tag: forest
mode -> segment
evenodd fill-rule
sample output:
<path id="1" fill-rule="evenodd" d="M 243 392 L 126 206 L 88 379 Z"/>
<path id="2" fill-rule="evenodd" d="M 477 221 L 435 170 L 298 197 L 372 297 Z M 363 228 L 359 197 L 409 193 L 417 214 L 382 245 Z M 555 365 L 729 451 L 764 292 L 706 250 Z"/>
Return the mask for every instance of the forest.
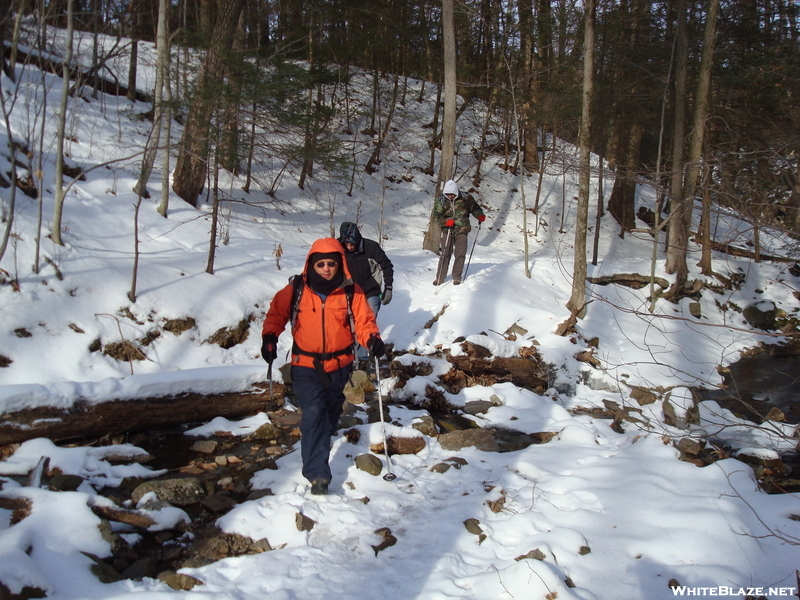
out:
<path id="1" fill-rule="evenodd" d="M 253 186 L 272 194 L 287 172 L 297 173 L 297 186 L 319 175 L 346 178 L 356 167 L 355 145 L 348 147 L 346 138 L 366 134 L 374 140 L 365 170 L 374 171 L 391 128 L 394 107 L 411 101 L 408 78 L 420 79 L 441 98 L 429 128 L 430 159 L 422 170 L 444 181 L 457 171 L 468 172 L 473 186 L 479 186 L 487 156 L 501 155 L 508 171 L 536 177 L 553 154 L 549 145 L 560 139 L 580 146 L 581 192 L 576 200 L 581 222 L 576 243 L 585 249 L 588 224 L 588 180 L 614 174 L 611 196 L 593 198 L 598 214 L 608 210 L 618 222 L 621 237 L 645 221 L 652 232 L 666 231 L 666 268 L 676 279 L 666 296 L 677 301 L 689 290 L 686 248 L 690 236 L 703 245 L 702 272 L 710 275 L 710 211 L 733 209 L 748 219 L 756 236 L 764 224 L 800 231 L 800 101 L 800 10 L 793 0 L 621 0 L 478 0 L 433 2 L 416 0 L 130 0 L 15 0 L 0 25 L 5 50 L 3 68 L 12 80 L 16 63 L 30 61 L 69 76 L 63 98 L 102 90 L 137 98 L 137 52 L 142 43 L 158 47 L 158 74 L 143 96 L 152 103 L 152 130 L 144 151 L 137 189 L 145 199 L 158 148 L 169 147 L 178 155 L 173 169 L 162 164 L 175 193 L 194 207 L 214 189 L 221 169 L 245 177 L 244 191 Z M 348 81 L 351 66 L 373 74 L 373 100 L 367 129 L 334 131 L 338 110 L 350 111 Z M 480 144 L 455 148 L 459 116 L 475 102 L 486 108 Z M 634 214 L 635 185 L 643 179 L 660 190 L 658 209 L 647 214 Z M 35 197 L 45 187 L 40 168 L 21 178 L 11 168 L 9 185 Z M 70 162 L 61 155 L 51 236 L 60 244 L 62 177 Z M 92 39 L 92 61 L 89 68 L 71 63 L 72 38 Z M 25 140 L 8 140 L 35 156 L 44 143 L 33 126 Z M 130 64 L 125 82 L 109 67 L 113 60 Z M 184 125 L 180 140 L 169 137 L 171 118 Z M 695 206 L 704 212 L 698 232 L 690 227 Z M 14 90 L 4 90 L 4 110 L 7 119 Z M 589 152 L 599 156 L 603 169 L 590 169 Z M 4 208 L 4 220 L 13 219 L 13 202 Z M 64 124 L 55 143 L 63 155 Z M 10 224 L 5 231 L 0 258 L 7 248 Z M 581 312 L 580 299 L 570 301 L 572 312 Z M 70 40 L 56 39 L 55 31 L 66 32 Z M 433 223 L 426 244 L 436 238 Z M 758 242 L 751 256 L 761 260 Z M 200 60 L 189 49 L 204 49 Z"/>

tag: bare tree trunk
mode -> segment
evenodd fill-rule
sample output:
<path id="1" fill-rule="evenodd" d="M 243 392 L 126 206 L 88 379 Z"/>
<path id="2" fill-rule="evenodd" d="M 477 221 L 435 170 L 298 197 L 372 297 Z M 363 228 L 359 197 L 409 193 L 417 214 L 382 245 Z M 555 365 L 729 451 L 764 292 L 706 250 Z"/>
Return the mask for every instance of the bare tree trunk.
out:
<path id="1" fill-rule="evenodd" d="M 448 181 L 453 175 L 453 170 L 455 147 L 456 106 L 456 59 L 453 0 L 442 0 L 442 15 L 444 58 L 444 106 L 442 130 L 442 149 L 439 173 L 439 182 Z"/>
<path id="2" fill-rule="evenodd" d="M 223 56 L 230 46 L 245 0 L 220 0 L 216 24 L 213 32 L 211 45 L 205 59 L 181 141 L 180 151 L 173 176 L 173 190 L 190 205 L 196 206 L 207 176 L 209 145 L 209 120 L 216 102 L 219 98 L 219 87 L 224 78 L 225 68 Z"/>
<path id="3" fill-rule="evenodd" d="M 366 173 L 374 173 L 377 169 L 374 165 L 380 162 L 380 154 L 384 143 L 389 133 L 397 101 L 399 86 L 399 75 L 395 75 L 390 108 L 380 137 L 375 145 L 373 152 L 366 164 L 365 169 Z"/>
<path id="4" fill-rule="evenodd" d="M 434 203 L 438 198 L 438 192 L 444 182 L 453 176 L 453 169 L 455 146 L 456 103 L 456 64 L 454 14 L 454 0 L 442 0 L 442 22 L 444 53 L 444 104 L 442 142 L 442 148 L 436 194 L 434 198 Z M 439 224 L 434 220 L 432 207 L 429 219 L 429 226 L 424 239 L 423 248 L 436 252 L 440 235 Z"/>
<path id="5" fill-rule="evenodd" d="M 578 202 L 576 220 L 572 290 L 567 306 L 571 313 L 581 318 L 585 317 L 587 261 L 587 239 L 590 180 L 591 107 L 593 98 L 594 72 L 594 34 L 595 0 L 585 0 L 585 13 L 582 112 L 579 138 L 580 166 Z"/>
<path id="6" fill-rule="evenodd" d="M 140 176 L 132 191 L 145 198 L 151 197 L 146 187 L 150 177 L 157 153 L 161 145 L 161 131 L 163 120 L 164 105 L 163 98 L 164 81 L 166 73 L 165 65 L 168 61 L 169 52 L 166 29 L 168 4 L 168 0 L 159 0 L 159 14 L 157 30 L 157 62 L 155 82 L 153 110 L 153 128 L 144 153 Z"/>
<path id="7" fill-rule="evenodd" d="M 703 275 L 713 275 L 711 249 L 711 193 L 710 189 L 711 181 L 711 170 L 709 165 L 706 165 L 704 172 L 702 195 L 702 213 L 698 236 L 702 248 L 701 259 L 698 265 Z"/>
<path id="8" fill-rule="evenodd" d="M 682 192 L 684 208 L 679 214 L 680 223 L 673 222 L 669 226 L 681 229 L 681 235 L 685 235 L 686 242 L 682 246 L 674 247 L 670 246 L 670 255 L 674 252 L 673 261 L 676 277 L 675 281 L 666 294 L 674 296 L 680 293 L 684 286 L 688 277 L 686 262 L 688 250 L 688 241 L 692 218 L 692 209 L 702 160 L 705 135 L 705 122 L 710 108 L 713 56 L 716 44 L 716 27 L 719 10 L 719 0 L 709 0 L 698 79 L 689 148 L 687 170 Z"/>
<path id="9" fill-rule="evenodd" d="M 68 9 L 67 16 L 67 46 L 62 71 L 62 92 L 60 102 L 58 122 L 55 179 L 55 199 L 54 214 L 51 234 L 53 242 L 58 245 L 64 245 L 61 236 L 61 228 L 64 198 L 63 183 L 62 179 L 64 167 L 64 145 L 66 122 L 66 116 L 70 83 L 69 71 L 73 53 L 73 8 L 74 0 L 67 0 Z"/>
<path id="10" fill-rule="evenodd" d="M 9 71 L 11 75 L 10 79 L 15 80 L 15 70 L 17 58 L 20 32 L 20 27 L 25 8 L 26 0 L 19 0 L 19 5 L 15 18 L 11 44 L 9 63 Z"/>
<path id="11" fill-rule="evenodd" d="M 683 227 L 684 223 L 683 214 L 686 209 L 683 193 L 683 182 L 685 143 L 685 102 L 687 83 L 688 59 L 688 41 L 686 31 L 686 9 L 684 0 L 680 0 L 677 7 L 676 46 L 675 109 L 673 126 L 670 193 L 670 213 L 673 217 L 667 228 L 667 253 L 665 267 L 666 272 L 678 274 L 676 278 L 685 282 L 688 275 L 685 249 L 688 243 L 688 231 Z M 656 214 L 656 219 L 660 219 L 660 214 Z"/>
<path id="12" fill-rule="evenodd" d="M 162 158 L 162 176 L 161 199 L 158 209 L 159 214 L 166 218 L 168 212 L 170 188 L 170 158 L 171 136 L 171 106 L 172 100 L 170 72 L 170 58 L 171 54 L 169 49 L 170 45 L 168 37 L 164 44 L 165 51 L 163 57 L 159 56 L 160 69 L 163 71 L 163 81 L 162 85 L 163 93 L 163 102 L 162 119 L 164 124 L 164 128 Z M 160 4 L 166 2 L 168 10 L 168 0 L 159 0 Z M 165 21 L 164 30 L 166 34 L 166 26 L 169 21 Z M 162 57 L 164 62 L 161 64 Z"/>
<path id="13" fill-rule="evenodd" d="M 137 297 L 137 292 L 138 270 L 140 254 L 139 249 L 139 239 L 138 235 L 139 231 L 139 214 L 142 201 L 142 195 L 137 193 L 137 199 L 134 208 L 134 259 L 132 273 L 131 287 L 127 295 L 129 300 L 135 304 Z"/>

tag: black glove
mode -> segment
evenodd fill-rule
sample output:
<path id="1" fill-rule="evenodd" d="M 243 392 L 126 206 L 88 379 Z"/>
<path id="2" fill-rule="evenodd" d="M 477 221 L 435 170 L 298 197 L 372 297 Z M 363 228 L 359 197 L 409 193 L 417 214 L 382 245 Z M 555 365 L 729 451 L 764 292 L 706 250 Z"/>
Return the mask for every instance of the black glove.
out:
<path id="1" fill-rule="evenodd" d="M 372 361 L 377 357 L 379 358 L 385 354 L 385 345 L 379 335 L 373 333 L 370 338 L 367 344 L 367 347 L 370 353 L 370 360 Z"/>
<path id="2" fill-rule="evenodd" d="M 382 305 L 386 305 L 390 303 L 392 299 L 392 288 L 387 286 L 384 290 L 382 297 Z"/>
<path id="3" fill-rule="evenodd" d="M 273 361 L 277 358 L 277 337 L 273 334 L 265 334 L 262 338 L 261 354 L 263 359 L 269 364 L 271 365 Z"/>

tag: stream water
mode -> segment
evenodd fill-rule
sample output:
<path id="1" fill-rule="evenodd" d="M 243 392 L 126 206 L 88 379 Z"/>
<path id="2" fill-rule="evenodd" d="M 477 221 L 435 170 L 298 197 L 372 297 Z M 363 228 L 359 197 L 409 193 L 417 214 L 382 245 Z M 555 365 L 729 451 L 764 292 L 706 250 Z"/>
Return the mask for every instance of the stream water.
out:
<path id="1" fill-rule="evenodd" d="M 759 423 L 776 407 L 784 413 L 785 423 L 800 424 L 800 356 L 790 355 L 774 355 L 767 352 L 762 352 L 742 359 L 731 365 L 724 379 L 724 385 L 722 389 L 703 392 L 703 399 L 714 400 L 740 417 Z M 766 491 L 775 493 L 800 491 L 800 443 L 793 452 L 781 456 L 786 468 L 786 473 L 778 474 L 766 481 L 762 481 L 762 486 Z"/>

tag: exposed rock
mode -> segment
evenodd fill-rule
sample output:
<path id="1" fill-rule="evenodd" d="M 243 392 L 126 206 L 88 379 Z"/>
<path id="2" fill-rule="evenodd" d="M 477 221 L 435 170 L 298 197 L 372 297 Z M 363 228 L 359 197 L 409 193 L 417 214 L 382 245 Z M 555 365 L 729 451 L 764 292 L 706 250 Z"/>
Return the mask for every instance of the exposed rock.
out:
<path id="1" fill-rule="evenodd" d="M 695 457 L 701 454 L 705 447 L 705 443 L 699 440 L 690 438 L 682 438 L 677 442 L 676 447 L 683 453 Z"/>
<path id="2" fill-rule="evenodd" d="M 215 493 L 206 497 L 201 501 L 201 505 L 208 510 L 214 513 L 223 513 L 227 512 L 237 505 L 237 502 L 232 498 L 219 493 Z"/>
<path id="3" fill-rule="evenodd" d="M 463 523 L 468 532 L 472 533 L 474 535 L 478 536 L 478 544 L 481 544 L 487 537 L 483 531 L 479 520 L 474 518 L 467 518 Z"/>
<path id="4" fill-rule="evenodd" d="M 521 450 L 539 442 L 534 437 L 528 434 L 519 431 L 503 428 L 492 428 L 491 431 L 498 445 L 500 452 L 511 452 Z"/>
<path id="5" fill-rule="evenodd" d="M 93 513 L 103 519 L 135 526 L 144 529 L 151 527 L 156 523 L 145 511 L 124 509 L 120 507 L 96 504 L 90 507 Z"/>
<path id="6" fill-rule="evenodd" d="M 486 413 L 486 412 L 495 405 L 490 401 L 478 400 L 476 401 L 470 401 L 466 402 L 463 408 L 463 413 L 475 416 Z"/>
<path id="7" fill-rule="evenodd" d="M 450 457 L 444 461 L 437 464 L 431 467 L 430 471 L 438 473 L 445 473 L 452 467 L 459 469 L 463 466 L 469 464 L 466 460 L 460 457 Z"/>
<path id="8" fill-rule="evenodd" d="M 783 460 L 778 456 L 768 456 L 753 452 L 747 449 L 743 449 L 734 454 L 734 458 L 735 458 L 747 464 L 764 467 L 784 474 L 787 470 Z"/>
<path id="9" fill-rule="evenodd" d="M 45 591 L 35 587 L 29 586 L 25 586 L 17 593 L 13 593 L 0 581 L 0 600 L 27 600 L 37 598 L 46 598 L 47 594 Z"/>
<path id="10" fill-rule="evenodd" d="M 272 550 L 271 546 L 266 538 L 256 541 L 244 536 L 237 534 L 220 533 L 201 540 L 193 548 L 195 556 L 211 561 L 215 561 L 230 557 L 258 554 Z"/>
<path id="11" fill-rule="evenodd" d="M 503 333 L 503 337 L 508 340 L 513 341 L 520 337 L 524 337 L 528 332 L 528 330 L 520 326 L 516 322 Z"/>
<path id="12" fill-rule="evenodd" d="M 557 436 L 560 432 L 537 432 L 529 434 L 537 444 L 542 444 L 547 443 Z"/>
<path id="13" fill-rule="evenodd" d="M 376 557 L 379 552 L 396 544 L 397 540 L 388 527 L 382 527 L 373 532 L 383 539 L 379 544 L 371 546 L 375 552 Z"/>
<path id="14" fill-rule="evenodd" d="M 274 425 L 284 431 L 290 431 L 299 427 L 301 416 L 300 412 L 286 410 L 285 408 L 280 410 L 269 413 L 270 419 Z"/>
<path id="15" fill-rule="evenodd" d="M 76 491 L 84 481 L 80 476 L 68 474 L 56 474 L 50 477 L 49 484 L 50 489 L 54 491 Z"/>
<path id="16" fill-rule="evenodd" d="M 414 429 L 429 437 L 438 437 L 438 432 L 434 420 L 430 415 L 424 415 L 414 420 L 411 425 L 413 429 Z"/>
<path id="17" fill-rule="evenodd" d="M 427 446 L 423 437 L 389 437 L 386 441 L 389 455 L 404 454 L 416 454 L 421 451 Z M 370 445 L 370 451 L 377 454 L 384 454 L 384 447 L 382 442 Z"/>
<path id="18" fill-rule="evenodd" d="M 137 581 L 141 581 L 145 577 L 155 578 L 157 574 L 157 563 L 154 557 L 143 557 L 136 561 L 122 572 L 121 577 L 124 579 L 129 579 Z"/>
<path id="19" fill-rule="evenodd" d="M 164 571 L 158 575 L 157 579 L 161 581 L 173 589 L 187 591 L 198 585 L 203 585 L 202 581 L 189 575 L 176 573 L 175 571 Z"/>
<path id="20" fill-rule="evenodd" d="M 438 439 L 443 449 L 450 451 L 460 450 L 469 446 L 473 446 L 482 451 L 489 452 L 500 452 L 500 447 L 490 431 L 483 429 L 470 429 L 450 432 L 440 435 Z"/>
<path id="21" fill-rule="evenodd" d="M 528 552 L 527 554 L 516 557 L 515 560 L 519 561 L 527 559 L 532 559 L 536 560 L 543 561 L 547 558 L 546 554 L 537 548 Z"/>
<path id="22" fill-rule="evenodd" d="M 90 558 L 93 562 L 90 568 L 91 571 L 100 582 L 105 584 L 114 583 L 123 579 L 122 575 L 111 566 L 98 557 L 87 552 L 83 552 L 81 553 Z"/>
<path id="23" fill-rule="evenodd" d="M 311 531 L 314 527 L 316 525 L 316 521 L 307 516 L 300 513 L 296 513 L 295 520 L 295 524 L 299 532 L 300 531 Z"/>
<path id="24" fill-rule="evenodd" d="M 784 413 L 780 408 L 776 407 L 772 407 L 769 411 L 765 417 L 765 421 L 786 422 L 786 417 Z"/>
<path id="25" fill-rule="evenodd" d="M 191 449 L 202 454 L 213 454 L 217 450 L 219 443 L 213 440 L 198 440 L 192 445 Z"/>
<path id="26" fill-rule="evenodd" d="M 383 469 L 383 465 L 379 458 L 372 454 L 361 454 L 355 458 L 355 465 L 358 469 L 374 476 L 379 476 Z"/>
<path id="27" fill-rule="evenodd" d="M 691 302 L 689 305 L 689 311 L 692 316 L 698 319 L 702 317 L 702 305 L 698 302 Z"/>
<path id="28" fill-rule="evenodd" d="M 773 301 L 765 300 L 754 304 L 749 305 L 742 310 L 742 315 L 750 326 L 756 328 L 767 331 L 774 330 L 778 328 L 776 321 L 780 316 L 785 316 L 785 312 L 777 308 Z"/>
<path id="29" fill-rule="evenodd" d="M 578 352 L 574 357 L 577 361 L 582 362 L 589 364 L 598 369 L 602 367 L 602 363 L 595 355 L 593 349 L 589 349 Z"/>
<path id="30" fill-rule="evenodd" d="M 142 497 L 149 492 L 154 492 L 158 498 L 171 504 L 178 506 L 188 506 L 196 503 L 202 500 L 206 494 L 199 480 L 195 478 L 184 478 L 180 479 L 173 479 L 149 481 L 141 484 L 134 490 L 131 497 L 134 503 L 138 504 Z"/>
<path id="31" fill-rule="evenodd" d="M 371 393 L 375 391 L 375 387 L 367 372 L 362 370 L 354 370 L 349 381 L 343 390 L 347 401 L 354 405 L 362 405 L 366 400 L 366 394 Z"/>
<path id="32" fill-rule="evenodd" d="M 30 515 L 32 508 L 32 499 L 21 497 L 8 497 L 0 496 L 0 509 L 10 510 L 13 511 L 11 516 L 10 523 L 12 525 L 21 521 L 25 518 Z"/>
<path id="33" fill-rule="evenodd" d="M 542 361 L 537 352 L 529 357 L 496 357 L 491 360 L 470 356 L 447 356 L 446 358 L 457 371 L 462 371 L 466 378 L 452 373 L 440 377 L 451 393 L 456 393 L 468 383 L 473 384 L 490 385 L 499 382 L 510 382 L 520 387 L 541 393 L 547 389 L 550 376 L 549 367 Z M 476 353 L 479 346 L 465 342 L 468 349 Z"/>
<path id="34" fill-rule="evenodd" d="M 271 422 L 267 422 L 260 426 L 252 433 L 245 438 L 248 441 L 269 441 L 276 440 L 282 436 L 284 432 Z"/>
<path id="35" fill-rule="evenodd" d="M 631 386 L 630 397 L 635 400 L 641 405 L 647 405 L 652 404 L 658 400 L 661 396 L 661 392 L 657 390 L 654 390 L 638 386 Z"/>

